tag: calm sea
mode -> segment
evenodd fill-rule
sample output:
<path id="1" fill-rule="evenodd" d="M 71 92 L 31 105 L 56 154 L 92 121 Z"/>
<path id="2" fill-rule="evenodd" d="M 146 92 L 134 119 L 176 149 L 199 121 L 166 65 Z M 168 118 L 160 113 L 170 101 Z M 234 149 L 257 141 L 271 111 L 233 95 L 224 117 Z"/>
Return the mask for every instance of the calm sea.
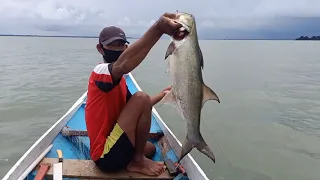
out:
<path id="1" fill-rule="evenodd" d="M 320 48 L 320 42 L 292 41 L 200 41 L 204 59 L 204 67 L 203 74 L 205 83 L 215 91 L 221 100 L 221 105 L 214 101 L 208 101 L 203 108 L 201 130 L 205 139 L 212 148 L 216 156 L 216 164 L 212 163 L 207 157 L 193 149 L 192 154 L 211 179 L 224 180 L 319 180 L 320 174 Z M 19 37 L 0 37 L 0 172 L 2 178 L 10 168 L 39 137 L 65 113 L 86 89 L 88 77 L 92 69 L 101 59 L 95 48 L 97 39 Z M 166 63 L 164 56 L 169 40 L 160 40 L 140 66 L 132 72 L 142 89 L 151 94 L 155 94 L 170 84 L 169 75 L 165 73 Z M 171 106 L 156 106 L 160 114 L 179 139 L 183 141 L 185 134 L 185 123 Z"/>

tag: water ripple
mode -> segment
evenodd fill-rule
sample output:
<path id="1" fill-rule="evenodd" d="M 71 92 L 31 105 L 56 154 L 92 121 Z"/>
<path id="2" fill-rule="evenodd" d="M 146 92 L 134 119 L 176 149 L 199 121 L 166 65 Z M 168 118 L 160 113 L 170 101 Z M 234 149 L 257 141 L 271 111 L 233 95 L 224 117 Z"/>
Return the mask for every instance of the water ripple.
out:
<path id="1" fill-rule="evenodd" d="M 271 100 L 279 107 L 277 112 L 278 116 L 277 121 L 282 124 L 304 133 L 315 135 L 320 137 L 320 92 L 320 60 L 316 58 L 305 61 L 301 60 L 293 61 L 289 64 L 283 65 L 279 65 L 274 72 L 272 77 L 268 79 L 268 93 Z"/>

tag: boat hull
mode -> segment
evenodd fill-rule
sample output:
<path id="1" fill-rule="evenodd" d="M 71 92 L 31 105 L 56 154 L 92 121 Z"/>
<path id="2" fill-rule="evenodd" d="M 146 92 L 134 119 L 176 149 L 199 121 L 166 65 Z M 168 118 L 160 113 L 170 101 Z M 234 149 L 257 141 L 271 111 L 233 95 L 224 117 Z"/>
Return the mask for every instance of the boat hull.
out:
<path id="1" fill-rule="evenodd" d="M 89 151 L 90 145 L 88 136 L 67 136 L 61 132 L 67 128 L 71 130 L 86 131 L 86 126 L 84 118 L 84 111 L 87 92 L 85 92 L 63 116 L 39 138 L 8 172 L 4 177 L 3 180 L 29 179 L 33 179 L 38 171 L 34 171 L 34 167 L 45 158 L 57 158 L 56 150 L 58 149 L 62 150 L 64 159 L 71 160 L 90 160 Z M 177 162 L 177 155 L 180 151 L 182 144 L 164 122 L 154 107 L 152 110 L 152 120 L 150 134 L 159 134 L 163 133 L 165 138 L 163 138 L 159 141 L 157 140 L 151 141 L 157 146 L 157 151 L 153 159 L 156 160 L 162 160 L 165 158 L 171 159 L 173 162 Z M 208 179 L 203 171 L 189 153 L 185 158 L 180 161 L 181 164 L 187 173 L 187 179 L 196 180 L 206 180 Z M 142 91 L 137 83 L 131 73 L 125 76 L 128 87 L 131 93 L 133 94 L 138 91 Z"/>

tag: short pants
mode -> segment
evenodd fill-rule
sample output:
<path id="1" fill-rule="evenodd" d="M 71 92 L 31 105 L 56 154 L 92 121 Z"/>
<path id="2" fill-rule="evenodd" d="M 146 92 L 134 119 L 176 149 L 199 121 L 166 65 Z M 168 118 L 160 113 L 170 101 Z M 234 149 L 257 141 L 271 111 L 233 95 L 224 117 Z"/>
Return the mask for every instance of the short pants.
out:
<path id="1" fill-rule="evenodd" d="M 116 124 L 107 139 L 106 143 L 104 147 L 104 151 L 100 159 L 94 161 L 96 165 L 101 171 L 106 172 L 113 172 L 126 168 L 127 166 L 133 158 L 135 149 L 133 145 L 126 134 L 121 128 L 118 124 Z"/>

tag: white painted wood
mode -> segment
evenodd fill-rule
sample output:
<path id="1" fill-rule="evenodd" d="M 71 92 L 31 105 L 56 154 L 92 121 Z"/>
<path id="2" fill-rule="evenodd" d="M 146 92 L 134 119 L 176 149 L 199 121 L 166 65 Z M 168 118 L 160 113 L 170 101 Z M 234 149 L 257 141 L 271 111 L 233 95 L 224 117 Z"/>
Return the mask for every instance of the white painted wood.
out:
<path id="1" fill-rule="evenodd" d="M 57 163 L 53 164 L 53 180 L 60 180 L 64 179 L 61 177 L 63 177 L 62 170 L 62 162 Z"/>
<path id="2" fill-rule="evenodd" d="M 67 123 L 74 114 L 79 108 L 82 105 L 87 93 L 87 90 L 62 117 L 52 126 L 32 145 L 29 149 L 16 163 L 8 172 L 4 177 L 2 180 L 14 180 L 18 179 L 27 168 L 38 158 L 41 154 L 52 142 L 61 130 Z"/>
<path id="3" fill-rule="evenodd" d="M 193 158 L 190 154 L 187 154 L 180 162 L 182 166 L 183 166 L 187 173 L 190 180 L 209 180 L 208 178 L 201 168 Z M 153 107 L 152 111 L 155 116 L 157 117 L 156 119 L 159 125 L 168 141 L 170 145 L 174 150 L 176 154 L 179 154 L 182 147 L 182 146 L 181 142 L 180 142 L 169 128 L 164 122 L 154 107 Z M 129 76 L 132 80 L 134 84 L 139 91 L 142 91 L 138 84 L 130 72 Z"/>
<path id="4" fill-rule="evenodd" d="M 49 147 L 46 148 L 45 151 L 43 151 L 37 159 L 30 165 L 18 179 L 19 180 L 24 180 L 28 175 L 36 166 L 43 158 L 52 148 L 53 146 L 53 144 L 50 144 Z"/>

